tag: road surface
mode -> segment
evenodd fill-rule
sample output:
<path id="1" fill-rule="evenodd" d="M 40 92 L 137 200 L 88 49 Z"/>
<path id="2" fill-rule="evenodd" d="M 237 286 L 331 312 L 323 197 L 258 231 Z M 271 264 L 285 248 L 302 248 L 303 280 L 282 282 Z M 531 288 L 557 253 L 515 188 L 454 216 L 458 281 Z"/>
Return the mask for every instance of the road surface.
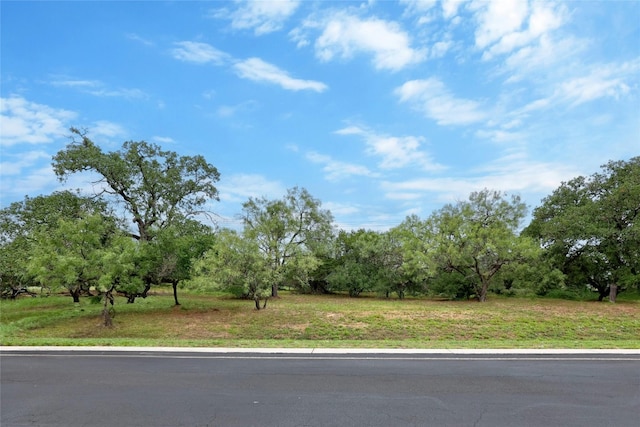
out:
<path id="1" fill-rule="evenodd" d="M 91 350 L 59 351 L 16 349 L 5 347 L 0 352 L 0 423 L 2 427 L 37 426 L 243 426 L 386 426 L 581 426 L 639 427 L 640 423 L 640 352 L 602 354 L 592 353 L 499 354 L 459 352 L 409 353 L 338 353 L 307 351 L 288 353 L 258 352 L 166 351 L 145 349 L 122 351 Z"/>

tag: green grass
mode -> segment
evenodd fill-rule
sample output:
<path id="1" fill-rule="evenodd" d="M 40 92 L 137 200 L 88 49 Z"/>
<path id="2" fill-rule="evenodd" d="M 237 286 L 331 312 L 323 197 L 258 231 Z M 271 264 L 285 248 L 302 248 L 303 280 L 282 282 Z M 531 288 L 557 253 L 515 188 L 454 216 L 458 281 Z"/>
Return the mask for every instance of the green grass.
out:
<path id="1" fill-rule="evenodd" d="M 281 298 L 270 300 L 266 310 L 254 311 L 252 302 L 213 295 L 191 294 L 182 292 L 180 306 L 176 307 L 170 294 L 157 294 L 128 305 L 122 297 L 116 300 L 116 315 L 113 329 L 101 326 L 101 305 L 82 298 L 80 305 L 74 305 L 69 296 L 52 296 L 44 298 L 22 298 L 15 301 L 0 301 L 0 344 L 5 345 L 73 345 L 212 347 L 272 347 L 446 348 L 640 348 L 640 301 L 632 299 L 622 300 L 616 304 L 552 299 L 491 297 L 486 303 L 442 301 L 423 299 L 389 300 L 373 298 L 350 298 L 342 296 L 314 296 L 283 293 Z"/>

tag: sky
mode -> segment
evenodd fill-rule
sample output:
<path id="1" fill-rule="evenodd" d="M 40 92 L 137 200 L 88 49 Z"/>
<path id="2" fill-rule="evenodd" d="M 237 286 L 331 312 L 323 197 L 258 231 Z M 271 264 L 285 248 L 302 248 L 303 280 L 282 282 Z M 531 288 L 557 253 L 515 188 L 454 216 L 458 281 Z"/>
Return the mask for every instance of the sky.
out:
<path id="1" fill-rule="evenodd" d="M 640 2 L 636 1 L 343 1 L 280 1 L 46 1 L 1 1 L 0 54 L 0 206 L 14 202 L 68 188 L 92 192 L 92 176 L 77 174 L 61 184 L 54 175 L 50 159 L 70 142 L 70 127 L 82 128 L 105 151 L 118 151 L 124 141 L 146 141 L 186 156 L 201 155 L 220 171 L 219 200 L 208 205 L 221 227 L 239 228 L 243 202 L 251 197 L 282 198 L 290 187 L 303 187 L 333 213 L 337 228 L 387 230 L 413 214 L 425 219 L 446 204 L 467 199 L 471 192 L 486 189 L 520 195 L 531 210 L 564 181 L 596 173 L 608 160 L 627 160 L 640 154 Z"/>

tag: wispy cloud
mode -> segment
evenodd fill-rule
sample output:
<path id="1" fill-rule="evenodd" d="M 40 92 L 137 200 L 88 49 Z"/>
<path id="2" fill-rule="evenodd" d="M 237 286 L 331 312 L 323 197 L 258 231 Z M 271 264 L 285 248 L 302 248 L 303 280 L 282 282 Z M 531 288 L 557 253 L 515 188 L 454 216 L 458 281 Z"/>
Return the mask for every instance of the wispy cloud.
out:
<path id="1" fill-rule="evenodd" d="M 4 177 L 22 175 L 25 168 L 29 168 L 36 164 L 38 164 L 45 160 L 50 160 L 52 156 L 48 153 L 40 150 L 29 151 L 18 154 L 3 153 L 3 160 L 0 164 L 0 176 Z"/>
<path id="2" fill-rule="evenodd" d="M 309 90 L 317 92 L 322 92 L 328 89 L 327 85 L 318 81 L 294 78 L 286 71 L 257 57 L 239 60 L 219 50 L 208 44 L 199 42 L 184 41 L 174 44 L 178 46 L 172 50 L 174 58 L 180 60 L 200 64 L 211 63 L 215 65 L 223 65 L 229 63 L 237 75 L 241 78 L 259 82 L 264 82 L 277 85 L 284 89 L 294 91 Z M 219 115 L 231 115 L 234 111 L 227 106 L 223 106 L 218 112 Z"/>
<path id="3" fill-rule="evenodd" d="M 484 107 L 480 102 L 456 97 L 446 88 L 443 82 L 436 78 L 430 78 L 423 80 L 412 80 L 405 83 L 394 91 L 402 103 L 406 102 L 429 118 L 433 119 L 440 125 L 466 125 L 482 121 L 488 117 L 488 113 Z"/>
<path id="4" fill-rule="evenodd" d="M 497 55 L 509 54 L 517 49 L 525 48 L 529 45 L 535 44 L 538 39 L 546 36 L 563 25 L 567 21 L 568 13 L 564 5 L 547 2 L 530 2 L 519 0 L 508 0 L 510 1 L 476 3 L 481 5 L 476 12 L 476 19 L 478 24 L 475 35 L 476 46 L 484 50 L 483 59 L 490 59 Z"/>
<path id="5" fill-rule="evenodd" d="M 458 10 L 465 3 L 461 0 L 399 0 L 400 4 L 404 6 L 405 10 L 404 14 L 409 16 L 414 15 L 418 16 L 418 24 L 424 24 L 432 21 L 436 18 L 435 14 L 440 12 L 445 19 L 451 19 L 455 17 Z M 440 5 L 439 9 L 435 6 Z"/>
<path id="6" fill-rule="evenodd" d="M 572 78 L 560 84 L 556 94 L 558 98 L 568 100 L 573 106 L 605 97 L 618 98 L 627 94 L 631 90 L 632 80 L 635 79 L 640 71 L 640 58 L 636 60 L 622 63 L 603 64 L 595 65 L 586 70 L 581 76 Z"/>
<path id="7" fill-rule="evenodd" d="M 217 187 L 220 193 L 220 198 L 221 202 L 232 202 L 241 203 L 247 201 L 249 197 L 256 198 L 262 197 L 273 198 L 281 198 L 286 192 L 286 187 L 279 182 L 275 181 L 271 181 L 261 175 L 255 174 L 233 174 L 222 178 Z"/>
<path id="8" fill-rule="evenodd" d="M 358 54 L 363 53 L 372 55 L 374 67 L 378 69 L 397 71 L 425 59 L 426 55 L 424 51 L 412 47 L 409 34 L 402 29 L 400 25 L 392 21 L 387 21 L 374 17 L 364 18 L 343 10 L 326 14 L 322 17 L 314 16 L 305 20 L 302 26 L 291 32 L 291 36 L 298 46 L 303 46 L 309 43 L 309 33 L 319 30 L 320 34 L 316 39 L 314 44 L 316 55 L 321 61 L 330 61 L 336 58 L 349 59 Z"/>
<path id="9" fill-rule="evenodd" d="M 381 158 L 379 167 L 383 169 L 396 169 L 405 167 L 411 165 L 417 166 L 425 170 L 433 171 L 445 169 L 444 167 L 434 162 L 428 154 L 420 148 L 424 141 L 422 137 L 408 136 L 394 136 L 377 133 L 369 129 L 357 126 L 350 126 L 334 132 L 339 135 L 356 135 L 361 137 L 364 141 L 367 147 L 366 152 L 367 154 Z"/>
<path id="10" fill-rule="evenodd" d="M 116 123 L 109 121 L 103 120 L 94 122 L 89 128 L 88 131 L 91 137 L 96 138 L 96 137 L 113 138 L 122 137 L 126 136 L 126 130 L 120 125 Z"/>
<path id="11" fill-rule="evenodd" d="M 160 144 L 171 144 L 175 143 L 175 140 L 173 138 L 164 136 L 154 136 L 150 139 L 154 142 Z"/>
<path id="12" fill-rule="evenodd" d="M 253 0 L 246 1 L 237 1 L 238 6 L 236 10 L 222 9 L 213 10 L 210 16 L 217 18 L 229 19 L 231 22 L 231 28 L 239 30 L 253 30 L 255 34 L 259 36 L 279 30 L 283 27 L 284 23 L 290 16 L 294 14 L 300 4 L 300 0 L 281 0 L 275 1 Z"/>
<path id="13" fill-rule="evenodd" d="M 310 90 L 318 92 L 324 92 L 328 87 L 323 83 L 318 81 L 297 79 L 292 77 L 285 71 L 272 64 L 266 62 L 259 58 L 254 57 L 234 63 L 234 67 L 239 77 L 260 82 L 265 82 L 278 85 L 285 89 L 294 91 L 305 90 Z"/>
<path id="14" fill-rule="evenodd" d="M 129 39 L 144 45 L 147 46 L 153 46 L 156 44 L 155 43 L 135 33 L 127 33 L 126 36 Z"/>
<path id="15" fill-rule="evenodd" d="M 30 169 L 10 179 L 4 179 L 0 180 L 0 191 L 4 196 L 21 197 L 28 195 L 36 195 L 46 193 L 48 189 L 53 190 L 60 187 L 52 168 L 49 164 L 39 167 Z"/>
<path id="16" fill-rule="evenodd" d="M 253 100 L 249 100 L 235 105 L 223 105 L 218 107 L 215 114 L 219 117 L 226 118 L 232 117 L 242 112 L 248 112 L 253 111 L 259 108 L 259 103 Z"/>
<path id="17" fill-rule="evenodd" d="M 103 82 L 96 80 L 87 80 L 62 77 L 56 76 L 48 83 L 57 87 L 65 87 L 80 91 L 80 92 L 100 97 L 116 97 L 128 99 L 136 99 L 147 98 L 147 94 L 143 90 L 132 88 L 110 88 Z"/>
<path id="18" fill-rule="evenodd" d="M 527 159 L 519 156 L 506 156 L 491 163 L 475 169 L 465 176 L 452 176 L 431 178 L 427 177 L 397 181 L 385 181 L 380 184 L 387 198 L 395 200 L 399 197 L 403 199 L 414 197 L 418 198 L 427 196 L 433 200 L 434 198 L 443 202 L 448 202 L 464 198 L 471 192 L 487 188 L 519 194 L 525 192 L 532 194 L 547 195 L 562 183 L 578 175 L 579 171 L 569 165 L 550 162 L 544 162 Z"/>
<path id="19" fill-rule="evenodd" d="M 229 55 L 221 51 L 206 43 L 190 41 L 182 41 L 180 42 L 175 42 L 174 47 L 171 51 L 172 56 L 176 59 L 187 62 L 199 64 L 204 64 L 211 63 L 217 65 L 222 65 L 229 59 Z"/>
<path id="20" fill-rule="evenodd" d="M 379 176 L 364 166 L 335 160 L 329 156 L 312 151 L 306 154 L 307 159 L 314 163 L 323 165 L 323 171 L 327 180 L 335 182 L 353 176 L 375 177 Z"/>
<path id="21" fill-rule="evenodd" d="M 77 113 L 68 110 L 52 108 L 48 106 L 29 101 L 19 96 L 13 96 L 8 98 L 0 98 L 0 146 L 10 146 L 18 144 L 38 144 L 49 143 L 70 133 L 68 129 L 72 120 L 77 119 Z"/>

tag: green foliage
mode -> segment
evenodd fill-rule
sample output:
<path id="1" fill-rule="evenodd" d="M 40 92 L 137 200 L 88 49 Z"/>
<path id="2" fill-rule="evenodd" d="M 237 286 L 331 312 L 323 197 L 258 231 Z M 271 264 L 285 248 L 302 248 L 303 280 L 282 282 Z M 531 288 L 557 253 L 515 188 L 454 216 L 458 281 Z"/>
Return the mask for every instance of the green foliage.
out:
<path id="1" fill-rule="evenodd" d="M 635 157 L 627 161 L 610 162 L 602 167 L 603 171 L 587 177 L 578 177 L 564 183 L 549 196 L 543 200 L 543 204 L 534 210 L 532 223 L 523 231 L 526 235 L 536 238 L 545 249 L 545 253 L 552 264 L 566 274 L 568 286 L 580 290 L 588 287 L 597 292 L 601 300 L 611 293 L 611 299 L 615 300 L 617 288 L 637 287 L 640 283 L 640 227 L 638 219 L 640 214 L 640 157 Z"/>
<path id="2" fill-rule="evenodd" d="M 110 201 L 122 206 L 136 227 L 135 231 L 126 230 L 140 243 L 135 259 L 137 279 L 119 283 L 117 289 L 126 294 L 130 302 L 134 302 L 136 297 L 146 297 L 151 286 L 166 282 L 173 283 L 175 301 L 178 305 L 177 290 L 178 283 L 189 278 L 192 260 L 201 255 L 206 249 L 206 227 L 188 218 L 202 212 L 203 206 L 212 199 L 218 199 L 218 193 L 214 183 L 220 179 L 216 168 L 206 162 L 202 156 L 179 156 L 176 152 L 162 150 L 159 146 L 145 142 L 126 141 L 120 151 L 104 152 L 81 131 L 72 127 L 71 132 L 80 140 L 75 140 L 53 157 L 54 170 L 59 179 L 64 180 L 73 173 L 92 172 L 100 177 L 98 188 Z"/>
<path id="3" fill-rule="evenodd" d="M 27 197 L 21 202 L 15 202 L 0 211 L 0 285 L 3 297 L 14 298 L 21 293 L 29 293 L 28 288 L 37 284 L 33 277 L 27 274 L 26 264 L 30 258 L 34 234 L 38 232 L 45 234 L 57 228 L 60 220 L 74 221 L 90 214 L 102 215 L 103 220 L 114 226 L 118 223 L 109 210 L 105 202 L 97 198 L 82 197 L 68 191 L 64 191 L 45 196 L 38 196 L 33 198 Z"/>
<path id="4" fill-rule="evenodd" d="M 72 127 L 71 132 L 81 139 L 70 144 L 53 157 L 54 170 L 59 179 L 63 180 L 73 173 L 89 171 L 96 173 L 101 177 L 102 191 L 124 206 L 136 225 L 138 231 L 132 235 L 142 241 L 151 240 L 153 231 L 173 225 L 182 218 L 198 213 L 203 205 L 212 199 L 217 199 L 218 193 L 214 183 L 219 180 L 219 174 L 216 168 L 206 162 L 202 156 L 178 156 L 176 152 L 162 150 L 159 146 L 142 141 L 138 142 L 129 141 L 124 143 L 121 151 L 105 153 L 81 131 Z"/>
<path id="5" fill-rule="evenodd" d="M 275 280 L 280 282 L 281 278 L 275 277 L 276 272 L 271 268 L 270 261 L 264 255 L 255 241 L 244 237 L 232 230 L 223 229 L 217 235 L 213 247 L 205 253 L 203 257 L 195 263 L 196 274 L 211 280 L 215 288 L 233 293 L 238 297 L 253 299 L 257 309 L 264 308 L 271 293 L 271 285 Z M 262 308 L 259 301 L 264 301 Z"/>
<path id="6" fill-rule="evenodd" d="M 330 289 L 335 292 L 348 292 L 349 296 L 355 297 L 364 292 L 368 292 L 374 289 L 376 278 L 376 269 L 369 257 L 370 253 L 369 246 L 378 237 L 374 231 L 361 230 L 349 232 L 340 231 L 336 240 L 337 249 L 336 253 L 337 263 L 327 278 Z"/>
<path id="7" fill-rule="evenodd" d="M 31 235 L 30 242 L 29 260 L 25 267 L 28 273 L 44 286 L 66 288 L 77 303 L 82 293 L 88 293 L 91 287 L 97 287 L 104 273 L 101 267 L 117 268 L 102 260 L 109 247 L 109 243 L 115 234 L 115 228 L 100 215 L 92 214 L 74 220 L 70 219 L 58 219 L 57 227 L 51 229 L 48 225 L 39 228 Z"/>
<path id="8" fill-rule="evenodd" d="M 332 214 L 327 210 L 321 209 L 321 202 L 310 195 L 307 190 L 295 187 L 289 190 L 282 200 L 269 200 L 265 198 L 251 198 L 243 204 L 243 211 L 244 233 L 246 237 L 255 241 L 263 255 L 267 259 L 272 270 L 272 277 L 277 280 L 272 283 L 272 296 L 277 296 L 279 288 L 285 279 L 290 283 L 304 287 L 308 286 L 308 280 L 310 272 L 317 267 L 317 261 L 313 260 L 314 254 L 313 249 L 332 236 Z"/>
<path id="9" fill-rule="evenodd" d="M 517 196 L 509 197 L 497 191 L 484 190 L 470 194 L 469 200 L 447 205 L 422 222 L 415 217 L 409 217 L 399 228 L 399 232 L 411 237 L 406 238 L 406 251 L 407 271 L 419 274 L 430 282 L 431 291 L 436 293 L 458 298 L 468 298 L 472 296 L 485 302 L 491 281 L 504 267 L 514 263 L 532 262 L 540 253 L 532 239 L 517 236 L 516 231 L 526 214 L 526 207 Z M 447 274 L 455 274 L 457 278 L 443 277 Z"/>
<path id="10" fill-rule="evenodd" d="M 212 245 L 214 241 L 213 230 L 205 225 L 194 220 L 185 219 L 165 227 L 154 232 L 152 241 L 140 242 L 143 249 L 139 273 L 144 278 L 144 282 L 156 285 L 163 283 L 170 283 L 173 287 L 175 304 L 180 306 L 177 295 L 177 289 L 178 283 L 186 281 L 191 278 L 193 263 L 203 255 Z M 143 292 L 138 289 L 138 293 Z"/>
<path id="11" fill-rule="evenodd" d="M 357 296 L 364 292 L 373 291 L 387 297 L 394 292 L 399 298 L 404 298 L 407 292 L 416 293 L 417 287 L 411 277 L 405 274 L 403 260 L 402 244 L 400 234 L 391 232 L 375 232 L 375 231 L 362 230 L 347 232 L 341 231 L 336 240 L 336 262 L 327 278 L 331 291 L 346 292 L 353 297 Z"/>

